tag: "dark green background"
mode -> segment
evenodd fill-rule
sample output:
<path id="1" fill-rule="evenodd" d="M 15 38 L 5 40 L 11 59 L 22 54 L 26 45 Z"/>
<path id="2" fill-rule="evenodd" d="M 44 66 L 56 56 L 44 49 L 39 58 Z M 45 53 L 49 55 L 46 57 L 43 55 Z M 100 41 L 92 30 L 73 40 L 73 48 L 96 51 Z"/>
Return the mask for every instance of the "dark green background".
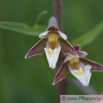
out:
<path id="1" fill-rule="evenodd" d="M 24 57 L 27 52 L 39 39 L 38 37 L 28 36 L 21 33 L 19 33 L 7 30 L 0 29 L 0 103 L 56 103 L 57 99 L 57 86 L 52 86 L 53 78 L 54 78 L 55 70 L 51 70 L 48 66 L 47 60 L 46 59 L 45 54 L 44 54 L 40 56 L 36 56 L 26 60 L 25 61 Z M 80 36 L 91 29 L 103 20 L 103 0 L 63 0 L 63 21 L 64 33 L 68 36 L 68 40 L 71 41 Z M 50 17 L 53 16 L 53 1 L 51 0 L 0 0 L 0 21 L 7 21 L 20 22 L 25 23 L 31 26 L 33 26 L 37 17 L 38 14 L 43 11 L 47 9 L 48 13 L 43 17 L 43 21 L 46 26 Z M 92 60 L 100 63 L 103 64 L 103 32 L 97 37 L 98 38 L 88 45 L 82 48 L 82 50 L 87 51 L 89 55 L 87 57 Z M 103 91 L 103 73 L 101 72 L 93 72 L 92 75 L 90 83 L 90 84 L 100 95 Z M 69 94 L 84 94 L 75 86 L 71 86 L 73 85 L 69 84 L 68 87 Z M 72 75 L 68 75 L 69 77 L 74 78 Z"/>

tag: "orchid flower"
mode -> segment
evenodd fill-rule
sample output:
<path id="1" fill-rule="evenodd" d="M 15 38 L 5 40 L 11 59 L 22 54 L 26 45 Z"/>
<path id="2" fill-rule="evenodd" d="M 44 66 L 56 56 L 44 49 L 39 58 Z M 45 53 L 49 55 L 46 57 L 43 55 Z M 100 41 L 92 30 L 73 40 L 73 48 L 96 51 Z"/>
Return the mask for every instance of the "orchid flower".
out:
<path id="1" fill-rule="evenodd" d="M 67 40 L 67 36 L 59 30 L 57 23 L 57 21 L 55 17 L 52 17 L 49 21 L 49 26 L 46 31 L 40 34 L 39 37 L 40 39 L 41 37 L 41 40 L 31 48 L 28 52 L 25 57 L 26 59 L 31 57 L 37 55 L 41 54 L 45 52 L 46 54 L 47 59 L 49 64 L 49 67 L 54 68 L 56 67 L 56 63 L 57 63 L 60 52 L 61 51 L 62 51 L 67 54 L 69 53 L 70 54 L 75 57 L 78 57 L 78 55 L 74 48 L 72 46 Z"/>
<path id="2" fill-rule="evenodd" d="M 74 46 L 74 47 L 77 52 L 79 56 L 80 57 L 75 57 L 69 54 L 67 54 L 64 60 L 64 61 L 60 67 L 54 79 L 53 85 L 65 78 L 69 70 L 70 70 L 71 74 L 73 74 L 84 86 L 88 86 L 89 84 L 90 79 L 92 74 L 90 71 L 103 71 L 103 65 L 100 64 L 90 60 L 84 58 L 87 54 L 86 52 L 82 51 L 80 51 L 80 45 L 78 45 Z"/>

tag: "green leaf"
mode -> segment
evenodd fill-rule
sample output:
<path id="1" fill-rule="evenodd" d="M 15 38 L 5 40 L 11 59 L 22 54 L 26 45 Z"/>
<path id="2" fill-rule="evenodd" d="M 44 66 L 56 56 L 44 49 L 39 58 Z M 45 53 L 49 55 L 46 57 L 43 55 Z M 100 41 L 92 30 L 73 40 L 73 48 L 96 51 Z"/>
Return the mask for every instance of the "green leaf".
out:
<path id="1" fill-rule="evenodd" d="M 96 39 L 97 36 L 102 32 L 103 28 L 103 21 L 100 23 L 94 28 L 86 33 L 80 37 L 71 42 L 72 45 L 74 45 L 78 44 L 82 46 L 84 46 L 90 43 L 95 39 Z"/>
<path id="2" fill-rule="evenodd" d="M 38 36 L 38 35 L 46 30 L 47 26 L 41 25 L 36 25 L 33 27 L 31 27 L 24 23 L 8 22 L 0 22 L 0 28 L 1 28 L 14 31 L 19 32 L 25 34 L 34 36 Z"/>
<path id="3" fill-rule="evenodd" d="M 41 20 L 42 16 L 46 14 L 47 12 L 48 11 L 44 11 L 39 14 L 33 27 L 31 27 L 24 23 L 10 22 L 0 22 L 0 28 L 1 28 L 14 31 L 29 35 L 35 36 L 39 36 L 38 35 L 46 30 L 47 26 L 43 25 L 40 25 Z"/>

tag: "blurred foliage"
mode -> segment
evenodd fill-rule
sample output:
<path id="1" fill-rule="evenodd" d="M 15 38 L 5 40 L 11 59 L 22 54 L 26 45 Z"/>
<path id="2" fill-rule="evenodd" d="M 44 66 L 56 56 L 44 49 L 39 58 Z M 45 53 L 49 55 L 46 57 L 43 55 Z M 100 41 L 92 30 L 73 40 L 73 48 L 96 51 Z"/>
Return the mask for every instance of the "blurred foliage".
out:
<path id="1" fill-rule="evenodd" d="M 48 12 L 46 11 L 44 11 L 39 14 L 33 27 L 31 27 L 24 23 L 20 23 L 16 22 L 18 23 L 14 22 L 10 22 L 6 21 L 7 22 L 3 21 L 5 22 L 0 22 L 0 28 L 1 28 L 14 31 L 29 35 L 35 36 L 39 36 L 40 33 L 46 30 L 47 26 L 43 25 L 42 20 L 42 16 Z"/>
<path id="2" fill-rule="evenodd" d="M 72 45 L 76 45 L 77 44 L 81 45 L 81 47 L 85 46 L 85 45 L 89 44 L 94 40 L 96 39 L 99 34 L 103 31 L 103 22 L 102 22 L 99 24 L 94 28 L 88 32 L 79 37 L 71 42 Z"/>
<path id="3" fill-rule="evenodd" d="M 0 29 L 0 103 L 51 103 L 55 103 L 57 100 L 57 85 L 53 86 L 52 85 L 53 80 L 55 73 L 55 71 L 48 67 L 48 64 L 46 59 L 45 54 L 44 54 L 40 56 L 36 56 L 26 60 L 25 61 L 24 57 L 27 52 L 39 39 L 40 38 L 34 36 L 23 35 L 22 33 L 11 31 Z M 103 20 L 103 10 L 102 8 L 103 0 L 77 0 L 63 0 L 63 1 L 64 33 L 68 36 L 68 40 L 71 41 L 75 39 L 90 30 L 98 24 Z M 43 25 L 47 25 L 48 23 L 49 18 L 53 15 L 53 1 L 51 0 L 18 0 L 0 0 L 0 21 L 19 22 L 26 24 L 31 27 L 33 27 L 38 14 L 44 10 L 48 10 L 47 14 L 43 16 L 42 21 Z M 93 42 L 86 46 L 82 48 L 83 51 L 87 51 L 89 55 L 88 54 L 88 58 L 94 61 L 101 62 L 99 63 L 103 64 L 102 55 L 103 48 L 102 44 L 103 32 L 100 33 L 100 34 Z M 103 77 L 102 78 L 103 73 L 101 72 L 93 72 L 92 75 L 90 83 L 98 93 L 102 93 L 103 91 L 102 85 Z M 70 86 L 70 88 L 68 84 L 69 94 L 84 94 L 74 86 Z M 69 77 L 74 77 L 69 73 Z"/>
<path id="4" fill-rule="evenodd" d="M 39 36 L 40 33 L 44 31 L 46 31 L 44 30 L 48 27 L 47 26 L 41 25 L 35 25 L 34 27 L 30 27 L 27 25 L 23 23 L 9 22 L 0 22 L 0 28 L 6 29 L 19 32 L 21 33 L 30 35 L 35 36 Z"/>

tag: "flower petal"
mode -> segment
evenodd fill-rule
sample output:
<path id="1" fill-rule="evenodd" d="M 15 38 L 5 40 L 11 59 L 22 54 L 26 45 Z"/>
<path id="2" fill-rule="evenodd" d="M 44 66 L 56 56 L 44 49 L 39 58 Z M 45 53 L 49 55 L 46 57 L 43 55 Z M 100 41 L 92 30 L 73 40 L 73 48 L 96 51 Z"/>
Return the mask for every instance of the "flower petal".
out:
<path id="1" fill-rule="evenodd" d="M 39 38 L 46 38 L 49 32 L 50 31 L 46 31 L 42 33 L 39 35 Z"/>
<path id="2" fill-rule="evenodd" d="M 77 52 L 79 56 L 80 57 L 84 57 L 88 55 L 85 51 L 77 51 Z"/>
<path id="3" fill-rule="evenodd" d="M 49 28 L 47 29 L 49 29 L 54 26 L 54 28 L 57 28 L 58 30 L 58 24 L 57 20 L 54 16 L 50 18 L 49 21 Z"/>
<path id="4" fill-rule="evenodd" d="M 61 31 L 57 31 L 62 39 L 67 40 L 67 36 L 63 33 Z"/>
<path id="5" fill-rule="evenodd" d="M 75 47 L 74 45 L 74 48 L 77 52 L 79 56 L 80 57 L 84 57 L 88 55 L 85 51 L 80 51 L 81 47 L 78 43 Z"/>
<path id="6" fill-rule="evenodd" d="M 74 58 L 75 57 L 69 54 L 66 54 L 66 56 L 64 62 L 68 61 Z"/>
<path id="7" fill-rule="evenodd" d="M 65 78 L 67 74 L 69 69 L 68 68 L 68 62 L 65 63 L 64 62 L 58 71 L 55 77 L 52 85 L 54 85 L 58 82 L 59 82 Z"/>
<path id="8" fill-rule="evenodd" d="M 59 57 L 57 63 L 57 68 L 60 68 L 61 64 L 63 63 L 65 58 L 65 54 L 61 51 L 59 55 Z"/>
<path id="9" fill-rule="evenodd" d="M 47 31 L 53 31 L 54 32 L 55 31 L 59 31 L 59 28 L 54 25 L 53 25 L 49 27 L 48 26 Z"/>
<path id="10" fill-rule="evenodd" d="M 88 86 L 89 84 L 90 79 L 91 75 L 90 70 L 92 67 L 90 65 L 86 65 L 85 67 L 84 65 L 84 71 L 83 68 L 79 68 L 79 70 L 71 69 L 70 67 L 70 72 L 81 82 L 84 86 Z"/>
<path id="11" fill-rule="evenodd" d="M 49 65 L 49 67 L 53 68 L 52 69 L 56 67 L 56 64 L 58 60 L 61 49 L 60 45 L 58 48 L 56 48 L 53 50 L 49 48 L 44 48 L 47 58 Z"/>
<path id="12" fill-rule="evenodd" d="M 75 50 L 80 50 L 81 48 L 81 47 L 78 43 L 75 47 L 74 45 Z"/>
<path id="13" fill-rule="evenodd" d="M 60 46 L 61 44 L 61 49 L 64 53 L 73 55 L 74 57 L 78 57 L 78 55 L 76 51 L 70 43 L 66 40 L 60 39 L 59 37 Z"/>
<path id="14" fill-rule="evenodd" d="M 46 45 L 47 39 L 45 38 L 46 39 L 42 39 L 35 44 L 28 52 L 25 57 L 25 59 L 29 58 L 36 55 L 42 54 L 44 52 L 44 48 Z"/>
<path id="15" fill-rule="evenodd" d="M 80 58 L 80 60 L 86 64 L 88 64 L 92 66 L 91 72 L 92 71 L 103 71 L 103 65 L 102 65 L 98 63 L 84 58 Z"/>

